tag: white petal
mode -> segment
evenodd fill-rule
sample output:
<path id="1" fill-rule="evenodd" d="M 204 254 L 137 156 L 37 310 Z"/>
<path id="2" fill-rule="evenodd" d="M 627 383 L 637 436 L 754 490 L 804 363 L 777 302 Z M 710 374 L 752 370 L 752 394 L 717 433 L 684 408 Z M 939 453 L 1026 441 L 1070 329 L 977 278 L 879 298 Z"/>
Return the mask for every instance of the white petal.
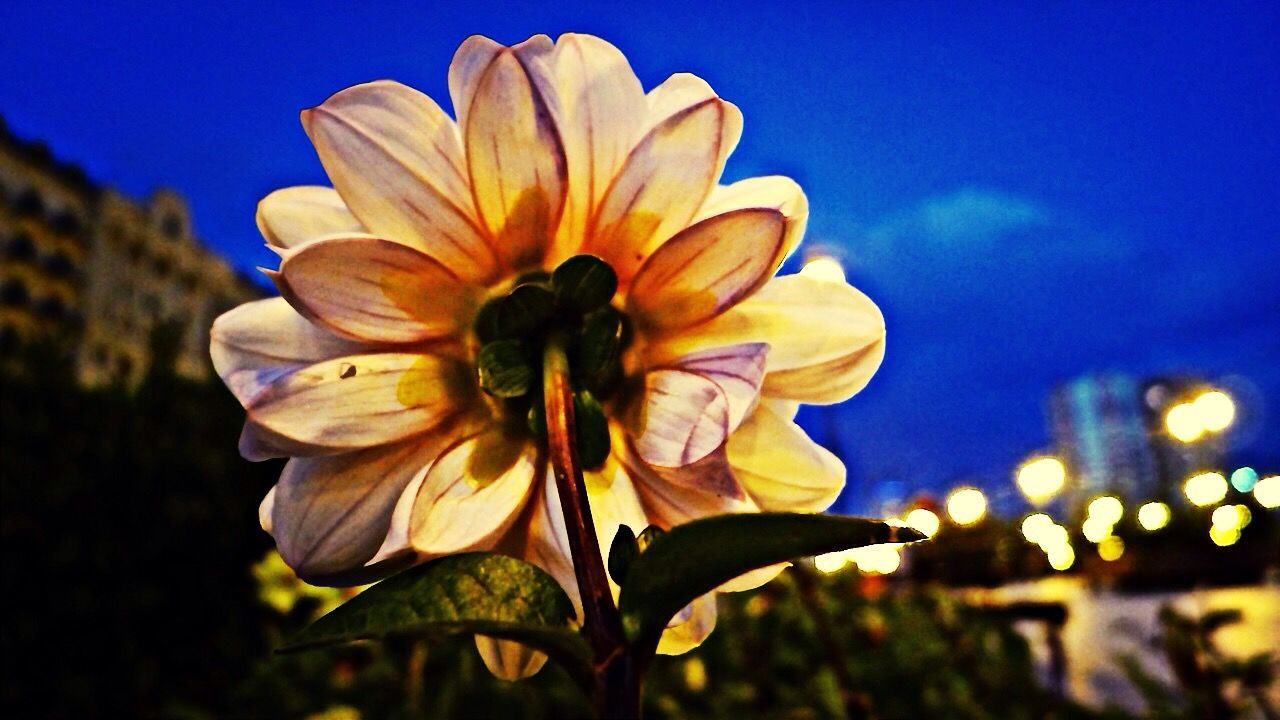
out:
<path id="1" fill-rule="evenodd" d="M 272 533 L 272 516 L 274 505 L 276 490 L 274 485 L 268 492 L 260 504 L 259 511 L 259 519 L 261 528 L 268 533 Z"/>
<path id="2" fill-rule="evenodd" d="M 714 592 L 699 597 L 691 605 L 691 610 L 686 617 L 680 617 L 677 624 L 671 625 L 662 633 L 656 652 L 665 655 L 681 655 L 699 646 L 714 629 L 717 615 L 716 597 Z"/>
<path id="3" fill-rule="evenodd" d="M 419 248 L 465 278 L 483 281 L 495 271 L 494 252 L 477 224 L 463 154 L 456 126 L 430 98 L 415 90 L 391 81 L 377 81 L 344 89 L 302 115 L 303 123 L 333 184 L 355 216 L 371 233 Z"/>
<path id="4" fill-rule="evenodd" d="M 426 254 L 405 245 L 368 236 L 330 237 L 311 243 L 285 258 L 279 273 L 290 290 L 289 301 L 300 305 L 299 310 L 341 334 L 366 341 L 394 343 L 415 342 L 454 335 L 469 325 L 478 301 L 476 287 L 460 280 L 454 273 Z"/>
<path id="5" fill-rule="evenodd" d="M 786 226 L 779 261 L 785 260 L 800 243 L 807 223 L 809 209 L 807 199 L 803 191 L 795 181 L 781 176 L 765 176 L 745 179 L 726 186 L 716 186 L 695 218 L 694 222 L 735 210 L 751 208 L 765 208 L 779 211 L 785 219 Z"/>
<path id="6" fill-rule="evenodd" d="M 364 227 L 348 208 L 337 191 L 330 187 L 316 186 L 295 186 L 280 189 L 270 193 L 259 202 L 256 215 L 256 223 L 263 236 L 270 245 L 283 249 L 295 248 L 313 240 L 333 234 L 364 232 Z"/>
<path id="7" fill-rule="evenodd" d="M 742 209 L 709 218 L 682 231 L 653 252 L 636 274 L 627 297 L 628 308 L 637 322 L 644 326 L 665 331 L 698 325 L 721 314 L 760 288 L 775 272 L 780 262 L 785 220 L 779 211 L 764 209 Z"/>
<path id="8" fill-rule="evenodd" d="M 650 464 L 665 467 L 679 467 L 701 460 L 725 442 L 728 433 L 729 419 L 729 404 L 724 392 L 714 381 L 699 374 L 669 369 L 660 369 L 646 373 L 644 396 L 631 429 L 639 456 Z"/>
<path id="9" fill-rule="evenodd" d="M 504 680 L 513 681 L 530 677 L 537 673 L 547 661 L 546 655 L 518 642 L 476 634 L 475 639 L 476 647 L 485 665 L 493 675 Z"/>
<path id="10" fill-rule="evenodd" d="M 788 418 L 779 415 L 769 403 L 761 403 L 727 442 L 728 458 L 735 475 L 762 509 L 771 511 L 818 512 L 827 509 L 843 489 L 845 480 L 845 468 L 838 458 L 809 438 L 801 428 Z"/>
<path id="11" fill-rule="evenodd" d="M 673 368 L 698 374 L 715 382 L 724 393 L 728 406 L 728 432 L 732 433 L 755 405 L 765 374 L 768 345 L 761 343 L 746 343 L 720 348 L 715 348 L 689 354 L 672 363 Z"/>
<path id="12" fill-rule="evenodd" d="M 301 367 L 325 360 L 366 351 L 366 345 L 337 337 L 302 317 L 283 298 L 271 298 L 244 304 L 216 318 L 210 331 L 212 361 L 216 372 L 241 403 L 246 404 L 264 388 L 288 373 Z"/>
<path id="13" fill-rule="evenodd" d="M 336 358 L 304 367 L 280 378 L 261 391 L 247 406 L 250 419 L 273 432 L 299 442 L 334 447 L 360 448 L 392 442 L 432 429 L 473 403 L 474 386 L 468 366 L 454 359 L 422 354 L 383 353 Z"/>
<path id="14" fill-rule="evenodd" d="M 661 468 L 647 464 L 624 450 L 622 462 L 633 479 L 650 524 L 666 529 L 698 519 L 728 513 L 758 512 L 758 507 L 747 495 L 734 475 L 723 450 L 718 450 L 700 461 L 681 468 Z"/>

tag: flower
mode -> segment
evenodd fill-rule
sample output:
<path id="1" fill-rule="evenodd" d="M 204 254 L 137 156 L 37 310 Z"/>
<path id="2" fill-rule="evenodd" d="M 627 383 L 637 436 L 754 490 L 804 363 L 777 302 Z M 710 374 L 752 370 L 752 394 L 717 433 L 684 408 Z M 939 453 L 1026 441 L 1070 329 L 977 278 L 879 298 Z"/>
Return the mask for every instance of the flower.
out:
<path id="1" fill-rule="evenodd" d="M 291 187 L 272 192 L 258 205 L 258 226 L 282 261 L 273 276 L 283 297 L 249 303 L 220 316 L 211 331 L 214 368 L 247 410 L 240 451 L 249 459 L 290 458 L 259 514 L 285 560 L 303 579 L 320 584 L 366 583 L 414 562 L 462 551 L 491 548 L 530 560 L 552 573 L 578 602 L 558 494 L 539 449 L 529 373 L 502 374 L 532 336 L 549 326 L 582 333 L 603 312 L 617 353 L 602 368 L 614 371 L 598 397 L 608 451 L 586 475 L 588 497 L 602 547 L 608 547 L 619 525 L 668 527 L 704 516 L 728 512 L 824 510 L 844 485 L 844 466 L 793 423 L 798 404 L 840 402 L 864 387 L 884 356 L 884 319 L 869 298 L 843 282 L 773 274 L 799 243 L 807 218 L 807 198 L 790 178 L 761 176 L 721 186 L 717 181 L 742 129 L 741 113 L 693 75 L 676 74 L 646 94 L 622 54 L 600 38 L 569 33 L 555 42 L 541 35 L 509 48 L 477 35 L 461 44 L 448 73 L 456 123 L 428 96 L 394 82 L 378 81 L 347 88 L 301 116 L 333 187 Z M 548 310 L 547 274 L 583 253 L 602 259 L 616 278 L 616 291 L 595 311 Z M 681 652 L 699 644 L 714 625 L 714 597 L 708 596 L 688 607 L 664 635 L 660 652 Z M 753 588 L 780 571 L 775 567 L 735 580 L 722 590 Z M 514 306 L 502 347 L 485 329 Z M 497 656 L 498 643 L 480 640 L 491 667 L 521 665 Z M 531 312 L 542 330 L 520 325 Z"/>

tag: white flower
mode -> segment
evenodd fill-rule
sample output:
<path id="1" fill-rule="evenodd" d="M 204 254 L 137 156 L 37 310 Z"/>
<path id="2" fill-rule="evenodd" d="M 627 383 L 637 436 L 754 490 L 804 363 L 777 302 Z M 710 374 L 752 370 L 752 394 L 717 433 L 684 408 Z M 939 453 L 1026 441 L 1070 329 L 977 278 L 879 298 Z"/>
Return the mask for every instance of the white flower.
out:
<path id="1" fill-rule="evenodd" d="M 604 399 L 612 450 L 602 467 L 587 473 L 588 496 L 601 546 L 607 549 L 619 525 L 668 527 L 699 517 L 728 512 L 824 510 L 843 487 L 844 467 L 792 422 L 799 403 L 834 403 L 864 387 L 884 354 L 884 320 L 872 301 L 847 284 L 773 274 L 802 238 L 808 202 L 795 182 L 779 176 L 716 184 L 742 129 L 741 113 L 695 76 L 679 73 L 646 94 L 619 50 L 594 36 L 563 35 L 557 43 L 539 35 L 509 49 L 477 35 L 462 43 L 449 70 L 456 123 L 430 97 L 390 81 L 349 87 L 301 116 L 334 187 L 289 187 L 267 195 L 259 206 L 258 225 L 283 261 L 274 277 L 284 297 L 249 303 L 218 318 L 211 333 L 215 369 L 248 411 L 240 449 L 247 458 L 291 457 L 260 513 L 287 563 L 311 583 L 364 583 L 412 562 L 467 550 L 494 549 L 528 559 L 552 573 L 578 601 L 558 495 L 534 436 L 504 402 L 489 397 L 476 386 L 476 310 L 531 270 L 549 271 L 574 254 L 589 253 L 607 261 L 619 278 L 613 306 L 625 313 L 633 333 L 621 362 L 622 388 Z M 700 643 L 714 624 L 714 596 L 706 596 L 682 614 L 664 636 L 660 652 L 681 652 Z M 776 567 L 738 579 L 723 589 L 754 587 L 777 573 Z"/>

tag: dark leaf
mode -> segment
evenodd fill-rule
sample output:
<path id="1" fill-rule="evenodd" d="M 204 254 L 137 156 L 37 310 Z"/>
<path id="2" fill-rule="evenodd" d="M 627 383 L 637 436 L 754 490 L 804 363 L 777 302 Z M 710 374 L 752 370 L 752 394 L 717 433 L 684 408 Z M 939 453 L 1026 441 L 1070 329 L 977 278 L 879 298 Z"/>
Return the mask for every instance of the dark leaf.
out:
<path id="1" fill-rule="evenodd" d="M 536 370 L 530 362 L 520 344 L 513 340 L 499 340 L 484 345 L 479 352 L 477 360 L 480 386 L 489 394 L 501 398 L 512 398 L 527 394 L 536 377 Z"/>
<path id="2" fill-rule="evenodd" d="M 584 317 L 583 326 L 574 342 L 572 366 L 575 380 L 594 392 L 601 393 L 607 391 L 621 374 L 620 355 L 622 347 L 623 325 L 621 314 L 610 307 L 606 307 Z"/>
<path id="3" fill-rule="evenodd" d="M 610 576 L 615 582 L 621 584 L 631 564 L 640 552 L 636 537 L 630 527 L 624 524 L 620 526 L 610 546 L 608 557 L 608 568 Z"/>
<path id="4" fill-rule="evenodd" d="M 475 333 L 481 344 L 485 344 L 502 338 L 498 323 L 499 307 L 503 298 L 497 298 L 484 304 L 477 313 L 473 326 Z"/>
<path id="5" fill-rule="evenodd" d="M 595 256 L 583 254 L 569 258 L 556 268 L 552 276 L 552 286 L 557 302 L 564 308 L 586 313 L 609 304 L 617 288 L 617 276 L 609 265 L 603 260 Z"/>
<path id="6" fill-rule="evenodd" d="M 500 300 L 497 318 L 497 326 L 501 338 L 516 339 L 525 338 L 544 326 L 554 313 L 554 303 L 552 294 L 548 289 L 536 284 L 523 284 L 517 286 L 505 297 Z"/>
<path id="7" fill-rule="evenodd" d="M 585 469 L 599 469 L 608 457 L 610 448 L 610 438 L 607 420 L 600 404 L 588 389 L 574 392 L 574 410 L 577 446 L 580 462 Z"/>
<path id="8" fill-rule="evenodd" d="M 894 527 L 875 520 L 829 515 L 786 513 L 753 513 L 716 516 L 677 526 L 654 539 L 631 565 L 621 591 L 619 606 L 625 631 L 632 641 L 654 642 L 672 616 L 696 598 L 749 571 L 801 557 L 888 542 L 911 542 L 924 539 L 922 534 L 909 528 Z"/>

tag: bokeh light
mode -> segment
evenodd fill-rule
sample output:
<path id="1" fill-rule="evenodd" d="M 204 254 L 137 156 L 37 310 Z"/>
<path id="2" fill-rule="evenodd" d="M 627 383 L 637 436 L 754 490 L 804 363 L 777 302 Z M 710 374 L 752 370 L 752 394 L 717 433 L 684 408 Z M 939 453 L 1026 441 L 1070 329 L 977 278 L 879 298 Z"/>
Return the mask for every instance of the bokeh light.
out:
<path id="1" fill-rule="evenodd" d="M 894 544 L 884 544 L 866 547 L 856 548 L 844 552 L 849 561 L 855 563 L 861 572 L 873 574 L 891 574 L 901 566 L 901 558 L 900 545 Z"/>
<path id="2" fill-rule="evenodd" d="M 1086 511 L 1089 517 L 1094 517 L 1110 525 L 1116 524 L 1123 515 L 1123 504 L 1118 498 L 1108 495 L 1104 495 L 1093 499 L 1089 504 Z"/>
<path id="3" fill-rule="evenodd" d="M 1275 475 L 1271 475 L 1258 480 L 1253 490 L 1254 497 L 1261 506 L 1267 509 L 1273 509 L 1280 506 L 1280 476 Z"/>
<path id="4" fill-rule="evenodd" d="M 985 496 L 979 489 L 971 487 L 965 487 L 954 490 L 948 497 L 946 501 L 947 512 L 952 521 L 961 526 L 971 525 L 978 522 L 984 517 L 987 507 L 987 501 Z"/>
<path id="5" fill-rule="evenodd" d="M 1112 562 L 1117 560 L 1122 557 L 1125 551 L 1125 546 L 1124 542 L 1120 537 L 1112 535 L 1106 538 L 1098 544 L 1097 551 L 1100 558 L 1105 561 Z"/>
<path id="6" fill-rule="evenodd" d="M 1234 420 L 1236 412 L 1235 404 L 1229 395 L 1221 391 L 1214 390 L 1202 394 L 1193 401 L 1192 405 L 1199 422 L 1204 429 L 1211 432 L 1221 432 L 1231 425 Z"/>
<path id="7" fill-rule="evenodd" d="M 1113 524 L 1097 516 L 1090 516 L 1082 523 L 1082 533 L 1087 540 L 1093 543 L 1099 543 L 1112 536 Z"/>
<path id="8" fill-rule="evenodd" d="M 1182 442 L 1187 443 L 1197 440 L 1204 434 L 1206 429 L 1202 424 L 1198 414 L 1193 406 L 1189 403 L 1181 403 L 1170 408 L 1165 417 L 1165 426 L 1170 435 Z"/>
<path id="9" fill-rule="evenodd" d="M 1205 472 L 1190 477 L 1184 484 L 1184 492 L 1189 501 L 1198 506 L 1203 507 L 1219 503 L 1225 498 L 1228 488 L 1228 484 L 1224 476 L 1218 472 Z"/>
<path id="10" fill-rule="evenodd" d="M 846 281 L 846 276 L 841 264 L 836 258 L 826 255 L 817 255 L 807 261 L 800 270 L 801 275 L 822 281 L 842 283 Z"/>
<path id="11" fill-rule="evenodd" d="M 1065 485 L 1066 473 L 1064 464 L 1057 457 L 1045 456 L 1029 460 L 1018 469 L 1016 476 L 1016 483 L 1023 494 L 1034 504 L 1040 504 L 1053 498 Z"/>
<path id="12" fill-rule="evenodd" d="M 906 515 L 903 520 L 905 525 L 919 531 L 927 537 L 931 537 L 936 534 L 940 526 L 940 519 L 937 514 L 932 511 L 925 508 L 915 508 Z"/>
<path id="13" fill-rule="evenodd" d="M 814 557 L 814 563 L 816 568 L 821 572 L 828 574 L 837 572 L 843 568 L 848 562 L 844 552 L 837 551 L 823 554 Z"/>
<path id="14" fill-rule="evenodd" d="M 1057 524 L 1053 524 L 1040 531 L 1038 544 L 1047 552 L 1050 552 L 1053 548 L 1065 546 L 1070 544 L 1070 534 L 1064 526 Z"/>
<path id="15" fill-rule="evenodd" d="M 1230 481 L 1233 488 L 1242 493 L 1250 492 L 1256 484 L 1259 478 L 1258 473 L 1251 467 L 1246 466 L 1238 468 L 1231 474 Z"/>
<path id="16" fill-rule="evenodd" d="M 1224 505 L 1215 509 L 1211 516 L 1211 523 L 1213 527 L 1226 530 L 1231 529 L 1242 529 L 1252 520 L 1252 514 L 1248 507 L 1240 504 L 1234 505 Z"/>
<path id="17" fill-rule="evenodd" d="M 1064 571 L 1068 569 L 1074 564 L 1075 558 L 1075 554 L 1073 548 L 1068 544 L 1057 545 L 1047 551 L 1049 564 L 1055 570 L 1060 571 Z"/>
<path id="18" fill-rule="evenodd" d="M 1024 537 L 1029 543 L 1040 544 L 1040 539 L 1046 529 L 1055 525 L 1051 517 L 1044 513 L 1034 513 L 1024 518 L 1020 527 L 1022 533 Z"/>
<path id="19" fill-rule="evenodd" d="M 1215 526 L 1210 528 L 1210 537 L 1213 543 L 1221 547 L 1226 547 L 1234 544 L 1241 538 L 1241 532 L 1239 528 L 1222 528 Z"/>
<path id="20" fill-rule="evenodd" d="M 1146 531 L 1156 531 L 1165 527 L 1169 522 L 1171 513 L 1168 505 L 1162 502 L 1153 501 L 1144 504 L 1138 509 L 1137 518 L 1140 526 Z"/>

